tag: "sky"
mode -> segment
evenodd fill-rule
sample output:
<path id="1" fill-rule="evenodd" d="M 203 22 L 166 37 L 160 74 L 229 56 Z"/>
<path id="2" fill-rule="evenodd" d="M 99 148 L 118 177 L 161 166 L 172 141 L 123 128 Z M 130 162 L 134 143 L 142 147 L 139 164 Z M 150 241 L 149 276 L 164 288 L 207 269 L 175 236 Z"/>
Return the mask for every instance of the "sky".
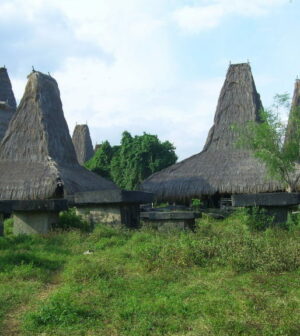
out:
<path id="1" fill-rule="evenodd" d="M 118 144 L 123 131 L 127 130 L 133 135 L 139 135 L 145 132 L 158 135 L 161 140 L 168 140 L 174 144 L 177 154 L 181 160 L 201 151 L 213 121 L 218 98 L 229 64 L 250 62 L 257 89 L 261 96 L 264 106 L 270 106 L 275 93 L 292 93 L 295 80 L 300 74 L 300 45 L 299 41 L 300 23 L 300 0 L 103 0 L 0 0 L 0 19 L 1 60 L 8 70 L 18 102 L 24 93 L 27 77 L 33 66 L 36 70 L 51 74 L 57 81 L 60 89 L 64 112 L 71 134 L 76 124 L 88 123 L 94 145 L 108 139 L 112 145 Z"/>

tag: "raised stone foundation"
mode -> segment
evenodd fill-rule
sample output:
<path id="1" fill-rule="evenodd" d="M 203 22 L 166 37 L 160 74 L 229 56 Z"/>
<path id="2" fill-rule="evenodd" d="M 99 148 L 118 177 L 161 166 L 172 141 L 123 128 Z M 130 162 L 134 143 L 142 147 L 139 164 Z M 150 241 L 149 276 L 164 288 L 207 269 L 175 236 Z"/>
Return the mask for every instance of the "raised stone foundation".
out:
<path id="1" fill-rule="evenodd" d="M 25 212 L 17 211 L 13 213 L 14 226 L 13 224 L 13 231 L 14 235 L 25 234 L 44 234 L 48 233 L 52 226 L 58 222 L 58 212 L 48 212 L 44 211 L 40 212 Z"/>

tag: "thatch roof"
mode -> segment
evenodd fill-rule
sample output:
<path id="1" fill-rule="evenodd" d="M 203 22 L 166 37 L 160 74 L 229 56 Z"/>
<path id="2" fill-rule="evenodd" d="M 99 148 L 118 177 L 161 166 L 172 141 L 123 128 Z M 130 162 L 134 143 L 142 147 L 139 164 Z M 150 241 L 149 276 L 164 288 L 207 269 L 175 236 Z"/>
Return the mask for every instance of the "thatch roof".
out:
<path id="1" fill-rule="evenodd" d="M 55 80 L 51 77 L 38 72 L 33 72 L 29 75 L 24 95 L 4 137 L 0 146 L 0 199 L 44 199 L 56 197 L 57 189 L 57 182 L 61 179 L 64 184 L 64 195 L 71 195 L 75 192 L 117 188 L 113 183 L 87 170 L 79 165 L 63 112 L 58 86 Z"/>
<path id="2" fill-rule="evenodd" d="M 10 80 L 8 75 L 7 70 L 5 67 L 0 67 L 0 101 L 2 101 L 7 102 L 7 103 L 12 109 L 16 109 L 16 102 L 12 88 Z"/>
<path id="3" fill-rule="evenodd" d="M 3 137 L 8 127 L 8 125 L 16 109 L 16 102 L 9 77 L 6 68 L 2 67 L 0 67 L 0 142 Z"/>
<path id="4" fill-rule="evenodd" d="M 76 125 L 76 126 L 73 133 L 72 139 L 77 157 L 79 163 L 82 165 L 87 161 L 94 155 L 94 151 L 90 135 L 89 129 L 87 125 Z"/>
<path id="5" fill-rule="evenodd" d="M 248 121 L 259 121 L 259 110 L 262 106 L 259 94 L 257 92 L 249 64 L 234 64 L 229 67 L 226 78 L 220 94 L 214 120 L 214 124 L 210 130 L 202 152 L 169 167 L 152 175 L 142 183 L 141 189 L 155 194 L 158 199 L 165 200 L 180 200 L 214 194 L 218 192 L 222 194 L 268 192 L 280 189 L 278 183 L 266 179 L 266 170 L 263 164 L 254 158 L 249 151 L 236 148 L 237 133 L 232 129 L 232 125 L 242 125 Z"/>
<path id="6" fill-rule="evenodd" d="M 300 115 L 300 81 L 298 78 L 295 83 L 294 91 L 291 108 L 289 115 L 288 125 L 287 126 L 285 138 L 285 143 L 289 141 L 292 138 L 295 131 L 295 127 L 297 127 L 296 123 L 294 122 L 294 118 L 297 118 L 299 121 Z"/>

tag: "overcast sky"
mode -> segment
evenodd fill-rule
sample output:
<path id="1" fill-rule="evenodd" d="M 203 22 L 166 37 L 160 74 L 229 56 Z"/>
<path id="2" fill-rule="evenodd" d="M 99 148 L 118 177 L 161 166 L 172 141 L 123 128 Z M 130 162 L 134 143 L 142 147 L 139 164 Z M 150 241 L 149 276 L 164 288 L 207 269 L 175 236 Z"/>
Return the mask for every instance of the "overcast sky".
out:
<path id="1" fill-rule="evenodd" d="M 88 123 L 94 144 L 108 139 L 113 145 L 119 143 L 122 131 L 127 130 L 134 135 L 146 132 L 158 135 L 160 139 L 172 141 L 181 160 L 200 151 L 204 144 L 208 131 L 212 124 L 218 97 L 229 63 L 237 63 L 250 61 L 256 85 L 265 106 L 269 106 L 275 93 L 292 92 L 295 79 L 300 73 L 300 45 L 299 41 L 300 23 L 300 0 L 99 0 L 0 0 L 0 20 L 1 60 L 8 70 L 17 100 L 22 97 L 28 74 L 32 65 L 41 72 L 49 72 L 58 81 L 65 114 L 71 134 L 76 123 Z"/>

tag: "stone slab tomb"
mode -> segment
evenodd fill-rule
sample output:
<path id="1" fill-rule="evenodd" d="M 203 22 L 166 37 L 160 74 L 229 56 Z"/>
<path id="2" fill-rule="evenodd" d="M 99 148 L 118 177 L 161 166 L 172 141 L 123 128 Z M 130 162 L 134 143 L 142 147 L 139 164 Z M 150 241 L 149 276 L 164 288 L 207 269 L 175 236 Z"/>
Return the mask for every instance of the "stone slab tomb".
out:
<path id="1" fill-rule="evenodd" d="M 274 223 L 285 223 L 288 218 L 288 213 L 292 211 L 297 208 L 298 204 L 300 204 L 300 193 L 291 193 L 279 192 L 277 193 L 270 193 L 248 194 L 242 194 L 232 195 L 232 205 L 235 207 L 257 207 L 265 209 L 267 214 L 274 217 Z"/>
<path id="2" fill-rule="evenodd" d="M 70 204 L 76 207 L 77 214 L 81 216 L 91 224 L 94 226 L 99 223 L 107 223 L 113 225 L 121 225 L 132 228 L 136 228 L 140 226 L 140 204 L 145 203 L 153 202 L 153 194 L 136 191 L 114 190 L 106 190 L 99 192 L 96 191 L 75 193 L 74 197 Z"/>
<path id="3" fill-rule="evenodd" d="M 61 199 L 57 200 L 42 200 L 20 201 L 0 201 L 0 213 L 12 213 L 13 221 L 14 221 L 13 232 L 15 235 L 22 234 L 45 234 L 49 232 L 54 225 L 58 223 L 59 213 L 61 211 L 67 210 L 68 206 L 67 200 Z"/>
<path id="4" fill-rule="evenodd" d="M 194 229 L 195 225 L 195 218 L 199 218 L 202 214 L 198 213 L 184 211 L 160 212 L 151 211 L 147 212 L 141 212 L 141 219 L 143 226 L 148 227 L 162 231 L 182 230 L 189 229 Z"/>

